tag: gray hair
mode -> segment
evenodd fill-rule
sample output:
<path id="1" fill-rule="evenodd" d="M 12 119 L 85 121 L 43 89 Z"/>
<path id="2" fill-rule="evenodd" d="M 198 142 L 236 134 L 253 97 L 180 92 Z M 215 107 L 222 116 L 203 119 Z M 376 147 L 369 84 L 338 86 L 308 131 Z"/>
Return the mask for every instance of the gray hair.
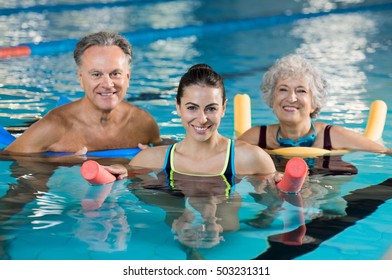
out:
<path id="1" fill-rule="evenodd" d="M 277 60 L 274 64 L 264 75 L 262 84 L 260 88 L 263 94 L 264 100 L 269 107 L 273 108 L 274 97 L 274 93 L 277 81 L 281 78 L 285 79 L 288 78 L 301 76 L 308 79 L 312 98 L 312 105 L 316 108 L 314 112 L 310 114 L 310 118 L 316 118 L 324 104 L 327 93 L 327 82 L 320 73 L 310 62 L 298 55 L 292 54 Z"/>
<path id="2" fill-rule="evenodd" d="M 93 46 L 117 46 L 123 51 L 127 58 L 130 67 L 132 60 L 132 47 L 128 40 L 122 36 L 114 32 L 108 32 L 102 31 L 96 33 L 90 34 L 81 39 L 77 44 L 74 51 L 74 59 L 77 66 L 80 67 L 82 62 L 82 56 L 85 50 Z"/>

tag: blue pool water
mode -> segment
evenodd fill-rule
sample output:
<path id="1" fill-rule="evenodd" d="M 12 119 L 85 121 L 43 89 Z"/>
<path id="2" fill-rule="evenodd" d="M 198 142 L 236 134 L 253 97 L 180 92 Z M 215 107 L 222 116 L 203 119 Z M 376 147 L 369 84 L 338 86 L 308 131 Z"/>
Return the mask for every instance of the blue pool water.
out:
<path id="1" fill-rule="evenodd" d="M 389 107 L 382 142 L 392 148 L 392 74 L 391 49 L 392 7 L 390 1 L 261 1 L 255 0 L 229 1 L 187 0 L 163 1 L 83 1 L 53 1 L 8 1 L 0 7 L 0 47 L 28 44 L 36 47 L 34 56 L 0 60 L 0 124 L 17 135 L 55 106 L 60 95 L 76 99 L 84 95 L 77 81 L 72 54 L 73 42 L 86 34 L 105 29 L 114 30 L 123 34 L 134 44 L 134 62 L 127 100 L 152 112 L 160 126 L 162 136 L 180 140 L 184 134 L 180 120 L 175 113 L 174 98 L 179 77 L 194 63 L 208 63 L 224 76 L 230 104 L 220 128 L 222 135 L 233 137 L 233 98 L 236 93 L 248 93 L 252 99 L 252 124 L 269 124 L 277 120 L 261 98 L 259 88 L 262 75 L 274 60 L 289 53 L 299 53 L 310 59 L 323 70 L 331 84 L 327 103 L 318 120 L 345 126 L 363 134 L 370 106 L 373 100 L 383 99 Z M 356 260 L 383 259 L 392 248 L 392 156 L 358 152 L 344 155 L 343 160 L 357 167 L 358 175 L 326 175 L 322 172 L 313 174 L 299 196 L 282 196 L 253 178 L 244 178 L 229 190 L 218 180 L 200 182 L 194 178 L 179 180 L 176 190 L 167 188 L 160 174 L 151 174 L 148 178 L 118 181 L 108 186 L 90 186 L 79 174 L 81 159 L 73 163 L 53 162 L 38 158 L 0 159 L 0 259 L 166 259 L 277 259 Z M 205 226 L 198 221 L 199 209 L 214 209 L 213 221 Z M 101 163 L 125 162 L 129 159 L 101 159 Z"/>

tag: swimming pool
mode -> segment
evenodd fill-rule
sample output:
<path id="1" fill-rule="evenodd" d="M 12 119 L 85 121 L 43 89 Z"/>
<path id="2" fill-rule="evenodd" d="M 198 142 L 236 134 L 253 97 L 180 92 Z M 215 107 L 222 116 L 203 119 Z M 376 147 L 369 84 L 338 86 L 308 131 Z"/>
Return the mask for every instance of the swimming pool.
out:
<path id="1" fill-rule="evenodd" d="M 10 1 L 0 9 L 1 47 L 35 43 L 37 54 L 32 56 L 0 60 L 0 124 L 16 134 L 21 133 L 31 123 L 55 106 L 60 95 L 79 99 L 83 94 L 78 84 L 71 52 L 74 40 L 88 33 L 104 29 L 114 30 L 126 35 L 134 45 L 134 62 L 127 100 L 152 112 L 160 126 L 163 137 L 182 139 L 184 132 L 174 110 L 174 98 L 179 76 L 194 63 L 208 63 L 224 76 L 230 104 L 236 93 L 248 93 L 252 99 L 252 124 L 267 124 L 275 122 L 275 117 L 262 100 L 258 89 L 264 72 L 274 60 L 288 53 L 297 52 L 311 59 L 326 73 L 331 85 L 327 106 L 320 115 L 319 120 L 348 127 L 360 132 L 364 131 L 371 101 L 382 99 L 391 107 L 392 75 L 390 30 L 392 26 L 392 9 L 390 1 L 271 1 L 262 4 L 258 1 L 231 1 L 229 6 L 222 1 L 152 1 L 112 1 L 108 3 L 69 1 L 30 1 L 22 8 L 23 3 Z M 373 260 L 383 259 L 392 246 L 392 228 L 390 224 L 392 205 L 392 161 L 390 156 L 358 152 L 345 155 L 343 160 L 356 166 L 359 174 L 328 176 L 313 174 L 300 196 L 281 196 L 253 178 L 245 178 L 229 189 L 218 180 L 200 182 L 193 178 L 180 180 L 175 189 L 166 187 L 160 175 L 139 179 L 119 181 L 112 185 L 92 187 L 79 174 L 80 163 L 49 163 L 37 158 L 17 160 L 2 158 L 0 176 L 0 259 L 50 260 L 55 259 L 136 259 L 140 260 L 225 259 Z M 233 137 L 233 109 L 229 106 L 220 129 L 223 135 Z M 389 107 L 382 142 L 392 148 L 392 115 Z M 199 208 L 216 209 L 214 218 L 208 226 L 197 221 Z M 103 164 L 121 159 L 102 159 Z M 195 216 L 193 224 L 187 220 Z"/>

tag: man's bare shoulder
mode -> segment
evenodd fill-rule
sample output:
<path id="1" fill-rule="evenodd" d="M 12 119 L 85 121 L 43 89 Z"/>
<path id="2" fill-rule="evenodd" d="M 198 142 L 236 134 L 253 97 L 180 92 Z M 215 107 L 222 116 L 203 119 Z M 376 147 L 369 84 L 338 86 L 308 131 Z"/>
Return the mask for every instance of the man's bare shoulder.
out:
<path id="1" fill-rule="evenodd" d="M 50 150 L 53 144 L 58 142 L 63 136 L 67 132 L 71 122 L 68 116 L 73 114 L 61 106 L 50 111 L 43 117 L 29 127 L 25 132 L 6 148 L 8 151 L 26 153 L 33 153 L 44 152 Z"/>
<path id="2" fill-rule="evenodd" d="M 123 101 L 120 106 L 122 107 L 122 111 L 126 113 L 129 117 L 140 118 L 138 119 L 147 118 L 152 118 L 152 115 L 146 110 L 132 104 Z"/>
<path id="3" fill-rule="evenodd" d="M 34 125 L 34 129 L 40 133 L 52 136 L 53 142 L 52 144 L 61 139 L 65 139 L 64 136 L 67 135 L 72 138 L 76 136 L 71 133 L 71 132 L 76 130 L 85 125 L 82 110 L 78 101 L 76 101 L 55 108 L 51 110 L 41 119 Z"/>
<path id="4" fill-rule="evenodd" d="M 124 119 L 126 119 L 129 126 L 133 128 L 133 129 L 137 128 L 137 130 L 142 131 L 147 134 L 153 139 L 155 139 L 154 143 L 158 141 L 159 135 L 159 128 L 157 123 L 153 116 L 148 111 L 131 104 L 123 102 L 122 105 L 122 109 L 125 114 Z"/>
<path id="5" fill-rule="evenodd" d="M 42 119 L 43 121 L 61 126 L 66 126 L 66 125 L 71 123 L 76 120 L 79 115 L 80 115 L 78 110 L 79 106 L 77 102 L 72 102 L 68 104 L 67 104 L 54 108 L 47 113 Z"/>
<path id="6" fill-rule="evenodd" d="M 39 127 L 40 131 L 46 131 L 51 134 L 60 136 L 61 135 L 75 124 L 78 120 L 80 114 L 79 114 L 77 109 L 78 105 L 73 103 L 66 104 L 55 108 L 51 110 L 41 119 L 36 123 L 37 127 Z"/>

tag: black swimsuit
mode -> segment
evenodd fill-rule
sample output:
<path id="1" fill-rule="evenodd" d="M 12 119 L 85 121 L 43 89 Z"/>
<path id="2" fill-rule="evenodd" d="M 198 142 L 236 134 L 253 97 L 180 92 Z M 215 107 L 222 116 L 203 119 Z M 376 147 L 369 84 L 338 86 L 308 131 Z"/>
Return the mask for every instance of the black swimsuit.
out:
<path id="1" fill-rule="evenodd" d="M 327 125 L 324 130 L 324 143 L 323 148 L 328 150 L 332 150 L 332 147 L 330 134 L 330 130 L 332 127 L 332 125 Z M 260 130 L 258 146 L 264 149 L 268 148 L 267 147 L 266 141 L 267 137 L 266 133 L 267 129 L 267 126 L 260 126 Z"/>
<path id="2" fill-rule="evenodd" d="M 357 168 L 353 165 L 349 163 L 343 161 L 341 155 L 337 155 L 333 156 L 324 156 L 321 158 L 322 162 L 320 165 L 314 163 L 312 159 L 306 159 L 309 166 L 311 168 L 317 165 L 323 168 L 331 171 L 333 175 L 348 175 L 357 174 L 358 172 Z M 333 149 L 331 141 L 331 137 L 330 132 L 332 125 L 327 125 L 324 130 L 324 138 L 323 149 L 329 150 Z M 267 135 L 266 136 L 267 126 L 260 126 L 260 130 L 258 146 L 264 149 L 268 148 L 267 147 L 266 141 Z M 315 173 L 315 168 L 312 173 Z"/>

